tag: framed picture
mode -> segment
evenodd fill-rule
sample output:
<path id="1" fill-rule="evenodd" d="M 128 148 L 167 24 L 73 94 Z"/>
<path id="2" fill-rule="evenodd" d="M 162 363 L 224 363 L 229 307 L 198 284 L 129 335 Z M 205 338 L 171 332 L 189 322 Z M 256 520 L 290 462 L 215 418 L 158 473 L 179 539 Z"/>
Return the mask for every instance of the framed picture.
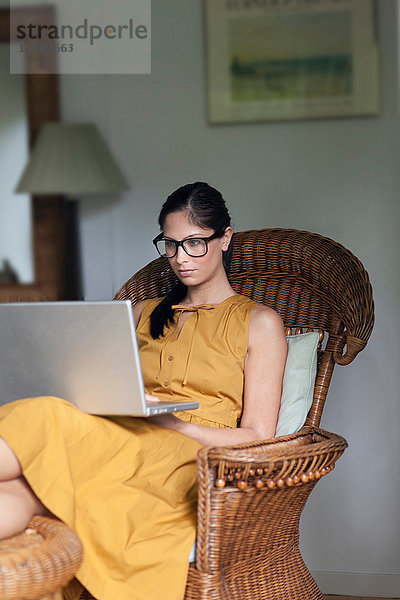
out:
<path id="1" fill-rule="evenodd" d="M 224 123 L 375 115 L 379 113 L 378 61 L 373 0 L 205 0 L 206 20 L 209 123 Z"/>

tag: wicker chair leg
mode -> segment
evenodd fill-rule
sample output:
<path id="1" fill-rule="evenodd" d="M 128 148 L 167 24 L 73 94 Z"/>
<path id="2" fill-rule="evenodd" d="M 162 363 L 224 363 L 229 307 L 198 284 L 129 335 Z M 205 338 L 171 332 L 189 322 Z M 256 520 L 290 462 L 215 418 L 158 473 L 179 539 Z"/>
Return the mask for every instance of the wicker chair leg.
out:
<path id="1" fill-rule="evenodd" d="M 313 427 L 283 440 L 279 438 L 245 448 L 205 448 L 199 451 L 198 460 L 200 486 L 199 491 L 196 564 L 190 565 L 184 600 L 325 600 L 323 595 L 306 567 L 299 549 L 299 525 L 301 514 L 311 492 L 320 479 L 331 471 L 347 445 L 346 440 L 334 434 Z"/>
<path id="2" fill-rule="evenodd" d="M 269 578 L 267 573 L 264 581 L 260 584 L 260 577 L 258 580 L 259 590 L 252 596 L 254 600 L 259 598 L 263 600 L 325 600 L 323 595 L 305 565 L 297 545 L 292 551 L 281 560 L 277 561 L 274 567 L 274 574 L 273 578 Z"/>
<path id="3" fill-rule="evenodd" d="M 297 545 L 288 553 L 271 563 L 261 564 L 263 559 L 254 558 L 254 570 L 245 574 L 238 564 L 238 570 L 211 575 L 198 572 L 192 564 L 185 593 L 185 600 L 243 600 L 248 598 L 252 600 L 326 600 L 305 565 Z"/>

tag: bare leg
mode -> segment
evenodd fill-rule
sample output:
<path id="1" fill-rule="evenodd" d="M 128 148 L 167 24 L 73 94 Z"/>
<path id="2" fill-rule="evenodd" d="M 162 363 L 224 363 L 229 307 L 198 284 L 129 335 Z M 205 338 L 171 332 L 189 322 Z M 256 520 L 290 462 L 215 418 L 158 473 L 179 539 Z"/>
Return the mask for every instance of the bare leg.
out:
<path id="1" fill-rule="evenodd" d="M 16 456 L 12 450 L 2 437 L 0 440 L 0 481 L 3 481 L 13 479 L 20 477 L 22 473 L 20 465 L 18 460 Z"/>
<path id="2" fill-rule="evenodd" d="M 23 477 L 19 478 L 0 482 L 0 539 L 12 536 L 22 532 L 34 515 L 37 514 L 50 516 L 50 513 L 39 500 L 29 486 Z"/>
<path id="3" fill-rule="evenodd" d="M 16 456 L 4 439 L 0 438 L 0 539 L 12 536 L 22 532 L 29 522 L 34 514 L 38 514 L 50 516 L 50 513 L 40 501 L 34 493 L 22 475 L 22 471 L 18 460 Z"/>

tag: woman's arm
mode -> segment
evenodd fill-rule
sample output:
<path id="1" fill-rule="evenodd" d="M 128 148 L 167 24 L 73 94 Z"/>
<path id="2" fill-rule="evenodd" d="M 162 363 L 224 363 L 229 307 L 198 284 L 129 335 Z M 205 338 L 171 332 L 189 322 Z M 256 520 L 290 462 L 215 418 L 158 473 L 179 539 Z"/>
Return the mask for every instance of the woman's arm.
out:
<path id="1" fill-rule="evenodd" d="M 132 308 L 133 310 L 133 315 L 134 319 L 135 327 L 137 327 L 140 317 L 145 301 L 140 301 L 136 303 L 135 303 Z"/>
<path id="2" fill-rule="evenodd" d="M 133 305 L 133 314 L 135 327 L 137 328 L 139 321 L 143 308 L 145 301 L 139 301 Z M 151 395 L 146 392 L 145 393 L 146 401 L 149 402 L 159 402 L 160 400 L 158 397 Z"/>
<path id="3" fill-rule="evenodd" d="M 171 414 L 152 417 L 149 419 L 158 425 L 178 431 L 195 439 L 205 446 L 215 445 L 224 446 L 234 445 L 243 442 L 274 437 L 279 411 L 283 376 L 287 352 L 287 344 L 282 320 L 277 312 L 263 305 L 259 305 L 253 309 L 250 321 L 248 347 L 244 370 L 244 405 L 240 428 L 234 429 L 222 429 L 195 425 L 184 421 Z"/>

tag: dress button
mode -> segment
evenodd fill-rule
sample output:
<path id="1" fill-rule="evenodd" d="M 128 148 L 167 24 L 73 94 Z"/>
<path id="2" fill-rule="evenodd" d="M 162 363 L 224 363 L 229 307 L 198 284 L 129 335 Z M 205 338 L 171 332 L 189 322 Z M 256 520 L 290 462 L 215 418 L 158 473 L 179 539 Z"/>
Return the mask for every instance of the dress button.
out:
<path id="1" fill-rule="evenodd" d="M 164 387 L 168 387 L 169 383 L 168 381 L 164 381 L 163 384 Z"/>
<path id="2" fill-rule="evenodd" d="M 172 361 L 174 357 L 171 355 L 169 357 L 168 355 L 168 360 L 171 361 Z"/>

